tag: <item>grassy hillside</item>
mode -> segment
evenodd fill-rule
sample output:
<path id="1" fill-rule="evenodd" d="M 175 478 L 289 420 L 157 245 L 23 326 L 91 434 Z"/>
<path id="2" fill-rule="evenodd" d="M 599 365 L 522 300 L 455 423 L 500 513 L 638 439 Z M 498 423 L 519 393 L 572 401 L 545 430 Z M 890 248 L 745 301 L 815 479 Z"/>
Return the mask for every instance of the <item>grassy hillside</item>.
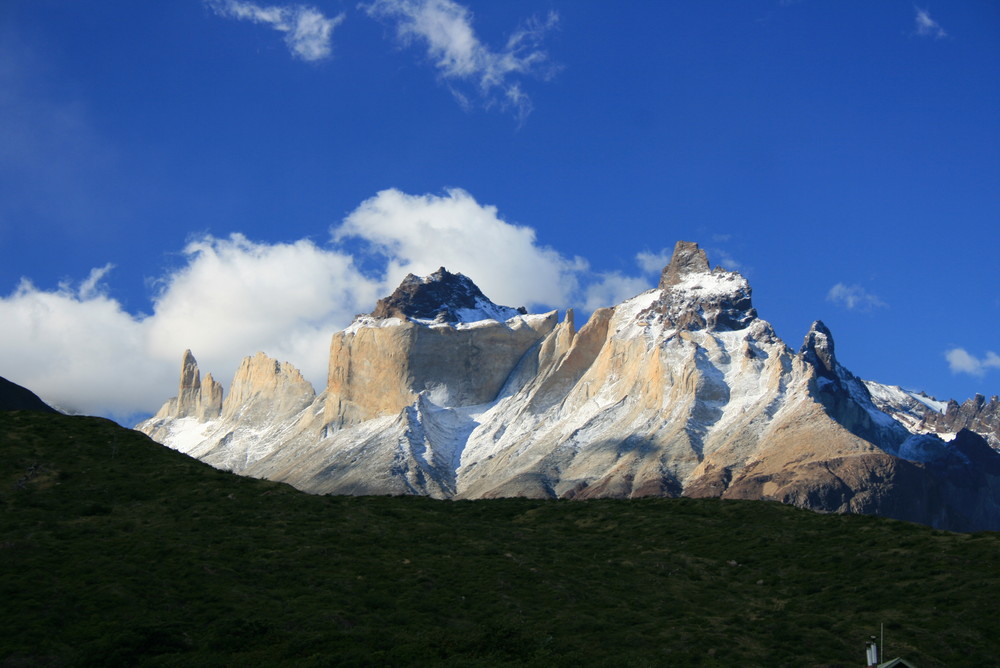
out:
<path id="1" fill-rule="evenodd" d="M 570 501 L 512 500 L 444 502 L 420 498 L 309 497 L 286 486 L 222 473 L 102 419 L 16 412 L 0 415 L 0 666 L 43 665 L 294 665 L 309 666 L 454 665 L 622 666 L 863 665 L 864 641 L 884 623 L 887 649 L 924 667 L 998 665 L 997 602 L 1000 598 L 1000 533 L 954 534 L 872 517 L 821 515 L 771 503 L 681 499 Z"/>

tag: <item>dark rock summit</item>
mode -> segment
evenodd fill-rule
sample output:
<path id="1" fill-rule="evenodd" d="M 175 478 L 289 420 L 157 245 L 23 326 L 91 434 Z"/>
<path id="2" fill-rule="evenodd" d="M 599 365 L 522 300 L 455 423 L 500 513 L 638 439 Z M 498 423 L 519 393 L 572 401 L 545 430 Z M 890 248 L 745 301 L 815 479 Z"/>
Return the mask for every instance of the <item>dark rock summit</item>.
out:
<path id="1" fill-rule="evenodd" d="M 832 333 L 822 321 L 818 320 L 813 323 L 800 349 L 800 353 L 804 359 L 815 367 L 820 375 L 831 379 L 836 378 L 836 370 L 837 364 L 834 351 L 835 347 Z"/>
<path id="2" fill-rule="evenodd" d="M 381 319 L 394 317 L 404 319 L 411 318 L 452 322 L 462 320 L 461 311 L 488 308 L 525 314 L 526 308 L 499 307 L 487 298 L 472 280 L 460 273 L 454 274 L 441 267 L 435 273 L 423 278 L 409 273 L 392 294 L 378 301 L 371 316 Z"/>

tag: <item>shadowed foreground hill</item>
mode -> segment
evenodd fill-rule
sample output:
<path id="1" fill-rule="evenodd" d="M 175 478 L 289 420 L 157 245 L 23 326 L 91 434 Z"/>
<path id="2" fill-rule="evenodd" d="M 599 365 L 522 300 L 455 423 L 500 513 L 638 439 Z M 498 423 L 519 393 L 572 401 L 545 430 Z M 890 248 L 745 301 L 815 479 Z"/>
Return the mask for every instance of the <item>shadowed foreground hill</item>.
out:
<path id="1" fill-rule="evenodd" d="M 774 503 L 688 499 L 557 501 L 514 499 L 446 502 L 419 497 L 317 497 L 281 485 L 220 472 L 103 419 L 21 412 L 0 413 L 0 665 L 316 665 L 634 665 L 789 665 L 854 666 L 861 664 L 865 641 L 884 622 L 888 656 L 903 656 L 920 666 L 997 665 L 996 608 L 1000 587 L 1000 533 L 956 534 L 869 516 L 822 515 Z"/>
<path id="2" fill-rule="evenodd" d="M 49 413 L 57 413 L 55 409 L 43 402 L 39 397 L 29 390 L 10 381 L 0 376 L 0 411 L 19 410 L 37 411 Z"/>

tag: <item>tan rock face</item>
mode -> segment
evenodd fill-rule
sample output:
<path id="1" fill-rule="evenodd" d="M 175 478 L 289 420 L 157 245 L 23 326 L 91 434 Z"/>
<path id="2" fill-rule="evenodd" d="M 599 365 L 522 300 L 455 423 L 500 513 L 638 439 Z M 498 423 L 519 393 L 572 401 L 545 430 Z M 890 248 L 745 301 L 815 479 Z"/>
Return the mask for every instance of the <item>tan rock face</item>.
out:
<path id="1" fill-rule="evenodd" d="M 204 422 L 216 418 L 221 414 L 223 403 L 223 388 L 221 384 L 214 379 L 211 373 L 207 373 L 202 383 L 200 395 L 198 401 L 198 406 L 195 415 L 200 421 Z"/>
<path id="2" fill-rule="evenodd" d="M 280 362 L 259 351 L 255 356 L 245 358 L 234 376 L 228 396 L 222 406 L 222 419 L 232 419 L 238 416 L 252 418 L 267 415 L 293 415 L 307 407 L 315 398 L 315 391 L 296 368 L 287 362 Z"/>
<path id="3" fill-rule="evenodd" d="M 223 390 L 221 385 L 212 378 L 211 374 L 207 374 L 203 383 L 200 377 L 200 372 L 196 359 L 190 350 L 186 350 L 182 357 L 178 395 L 167 401 L 156 414 L 155 418 L 175 418 L 194 417 L 203 422 L 218 417 L 221 411 Z"/>
<path id="4" fill-rule="evenodd" d="M 190 350 L 186 350 L 182 358 L 180 381 L 177 399 L 177 411 L 178 417 L 196 414 L 200 402 L 201 390 L 200 374 L 196 360 Z"/>
<path id="5" fill-rule="evenodd" d="M 495 398 L 525 353 L 556 327 L 556 316 L 554 312 L 544 317 L 514 318 L 506 323 L 487 321 L 468 327 L 456 327 L 449 324 L 427 325 L 404 321 L 388 326 L 363 327 L 334 334 L 332 339 L 326 405 L 326 422 L 338 425 L 350 424 L 398 412 L 415 401 L 418 394 L 427 391 L 439 405 L 464 406 L 486 403 Z"/>

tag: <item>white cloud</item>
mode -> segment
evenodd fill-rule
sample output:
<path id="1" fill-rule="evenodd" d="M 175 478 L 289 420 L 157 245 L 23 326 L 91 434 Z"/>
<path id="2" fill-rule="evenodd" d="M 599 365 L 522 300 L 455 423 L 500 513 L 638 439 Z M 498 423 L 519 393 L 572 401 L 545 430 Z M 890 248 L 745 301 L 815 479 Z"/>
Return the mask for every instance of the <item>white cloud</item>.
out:
<path id="1" fill-rule="evenodd" d="M 636 256 L 636 262 L 644 274 L 660 274 L 665 267 L 669 264 L 672 256 L 672 249 L 662 249 L 659 253 L 654 253 L 647 251 L 640 252 Z"/>
<path id="2" fill-rule="evenodd" d="M 502 49 L 497 51 L 483 44 L 476 35 L 472 26 L 472 13 L 464 6 L 452 0 L 374 0 L 365 7 L 368 14 L 375 18 L 395 21 L 398 38 L 406 45 L 417 41 L 424 42 L 429 57 L 434 63 L 443 79 L 451 83 L 468 82 L 474 84 L 479 97 L 487 107 L 495 104 L 516 110 L 521 119 L 530 112 L 530 100 L 515 78 L 522 75 L 549 77 L 555 70 L 540 46 L 543 35 L 557 23 L 558 17 L 553 11 L 543 20 L 532 19 L 511 35 Z M 469 105 L 469 96 L 453 86 L 451 90 L 463 105 Z"/>
<path id="3" fill-rule="evenodd" d="M 978 358 L 972 355 L 962 348 L 955 348 L 946 351 L 945 356 L 949 364 L 950 370 L 954 373 L 966 373 L 978 376 L 983 376 L 990 369 L 1000 369 L 1000 356 L 989 350 L 983 358 Z"/>
<path id="4" fill-rule="evenodd" d="M 317 61 L 328 57 L 331 52 L 331 41 L 333 29 L 345 19 L 344 13 L 330 19 L 317 9 L 308 5 L 276 6 L 263 6 L 240 0 L 206 0 L 207 3 L 219 16 L 265 24 L 285 34 L 284 41 L 293 55 L 306 61 Z"/>
<path id="5" fill-rule="evenodd" d="M 948 36 L 948 34 L 935 20 L 931 18 L 928 11 L 920 8 L 915 8 L 915 31 L 917 36 L 931 37 L 935 39 L 940 39 Z"/>
<path id="6" fill-rule="evenodd" d="M 591 312 L 598 308 L 613 306 L 648 290 L 653 287 L 647 279 L 640 277 L 630 277 L 617 272 L 612 272 L 599 275 L 599 280 L 588 285 L 585 290 L 583 310 L 587 312 Z"/>
<path id="7" fill-rule="evenodd" d="M 186 265 L 161 280 L 161 289 L 154 301 L 154 313 L 147 321 L 148 352 L 161 359 L 178 360 L 185 347 L 193 351 L 203 371 L 207 370 L 226 383 L 243 357 L 261 350 L 278 359 L 292 361 L 319 390 L 325 385 L 329 336 L 349 323 L 356 313 L 371 309 L 380 292 L 379 282 L 362 276 L 350 256 L 337 250 L 322 249 L 306 239 L 291 243 L 268 244 L 253 242 L 238 233 L 224 239 L 207 237 L 191 242 L 184 250 Z"/>
<path id="8" fill-rule="evenodd" d="M 582 258 L 566 258 L 551 248 L 538 245 L 534 229 L 508 223 L 499 217 L 496 207 L 480 204 L 465 190 L 451 189 L 444 195 L 411 195 L 390 188 L 365 201 L 332 232 L 335 240 L 360 239 L 373 251 L 387 257 L 386 282 L 393 287 L 409 272 L 424 276 L 442 266 L 453 272 L 461 272 L 473 279 L 488 297 L 498 303 L 513 306 L 545 305 L 555 307 L 568 305 L 578 288 L 578 275 L 588 267 Z"/>
<path id="9" fill-rule="evenodd" d="M 886 307 L 888 305 L 876 295 L 868 292 L 860 286 L 855 284 L 848 285 L 843 283 L 837 283 L 828 291 L 827 300 L 851 310 L 869 311 L 878 308 Z"/>
<path id="10" fill-rule="evenodd" d="M 176 360 L 169 366 L 149 356 L 145 346 L 143 321 L 125 312 L 120 304 L 97 289 L 98 269 L 77 290 L 63 283 L 56 291 L 42 291 L 24 279 L 12 295 L 0 299 L 0 320 L 5 324 L 0 333 L 0 368 L 9 380 L 26 386 L 47 401 L 67 411 L 116 415 L 122 417 L 141 410 L 150 410 L 167 398 L 162 392 L 176 382 Z"/>
<path id="11" fill-rule="evenodd" d="M 377 282 L 360 275 L 348 255 L 303 241 L 290 244 L 259 244 L 235 234 L 227 239 L 201 238 L 184 248 L 184 266 L 160 279 L 152 315 L 130 315 L 102 286 L 111 265 L 93 270 L 78 287 L 63 283 L 54 291 L 41 290 L 25 279 L 12 295 L 0 299 L 0 368 L 5 377 L 25 386 L 65 410 L 125 418 L 135 414 L 152 412 L 176 391 L 179 364 L 184 348 L 192 348 L 201 369 L 227 384 L 242 358 L 261 350 L 279 359 L 292 361 L 320 390 L 325 384 L 330 334 L 347 325 L 358 311 L 370 309 L 381 289 Z"/>

